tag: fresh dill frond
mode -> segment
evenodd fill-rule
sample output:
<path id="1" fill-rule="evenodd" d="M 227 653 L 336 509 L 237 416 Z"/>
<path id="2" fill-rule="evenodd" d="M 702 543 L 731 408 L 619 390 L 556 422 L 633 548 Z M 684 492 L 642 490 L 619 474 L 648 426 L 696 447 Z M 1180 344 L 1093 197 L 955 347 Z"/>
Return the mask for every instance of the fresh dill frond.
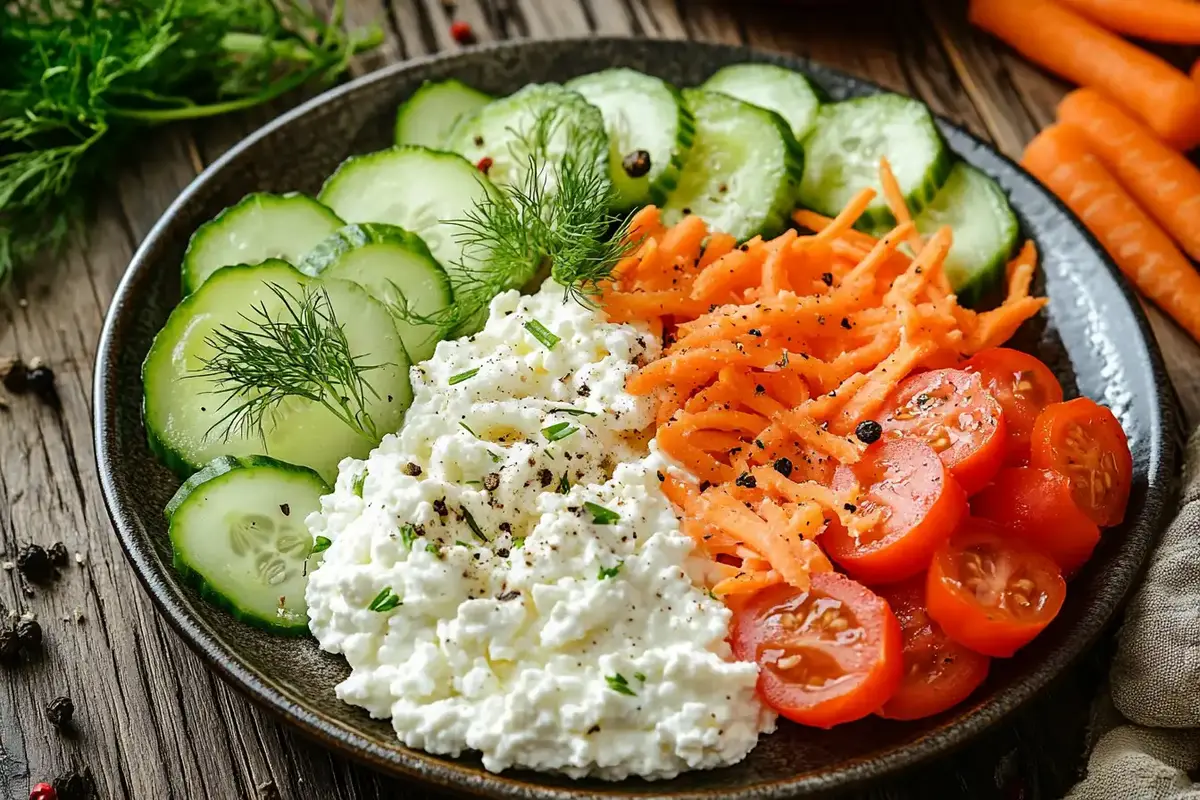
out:
<path id="1" fill-rule="evenodd" d="M 629 219 L 611 213 L 615 191 L 607 172 L 608 139 L 603 130 L 576 123 L 558 108 L 540 113 L 526 131 L 511 130 L 510 152 L 524 154 L 525 162 L 520 183 L 499 186 L 495 192 L 488 192 L 459 218 L 444 221 L 458 229 L 453 238 L 468 255 L 454 265 L 457 278 L 454 305 L 433 315 L 420 315 L 400 302 L 391 309 L 400 318 L 413 323 L 436 326 L 443 334 L 472 332 L 471 326 L 481 323 L 492 297 L 508 289 L 532 287 L 548 276 L 566 288 L 568 297 L 589 305 L 617 262 L 638 244 L 629 240 Z M 551 154 L 551 142 L 561 138 L 563 154 Z"/>
<path id="2" fill-rule="evenodd" d="M 215 386 L 208 392 L 224 398 L 219 409 L 224 413 L 205 435 L 219 431 L 222 438 L 256 435 L 264 441 L 269 425 L 273 427 L 273 414 L 286 399 L 301 398 L 323 405 L 347 426 L 374 443 L 380 438 L 367 408 L 369 400 L 379 396 L 363 376 L 384 364 L 361 364 L 361 357 L 354 354 L 325 289 L 305 286 L 298 296 L 277 284 L 267 286 L 283 306 L 274 317 L 263 302 L 253 307 L 250 313 L 242 315 L 244 326 L 221 325 L 204 340 L 214 353 L 203 361 L 203 366 L 188 376 L 210 379 Z"/>
<path id="3" fill-rule="evenodd" d="M 111 168 L 128 150 L 133 137 L 147 126 L 228 113 L 265 103 L 302 85 L 327 83 L 345 71 L 352 55 L 380 44 L 383 32 L 377 27 L 351 32 L 343 29 L 345 0 L 335 0 L 327 17 L 300 0 L 16 0 L 0 3 L 0 280 L 41 252 L 61 243 Z"/>

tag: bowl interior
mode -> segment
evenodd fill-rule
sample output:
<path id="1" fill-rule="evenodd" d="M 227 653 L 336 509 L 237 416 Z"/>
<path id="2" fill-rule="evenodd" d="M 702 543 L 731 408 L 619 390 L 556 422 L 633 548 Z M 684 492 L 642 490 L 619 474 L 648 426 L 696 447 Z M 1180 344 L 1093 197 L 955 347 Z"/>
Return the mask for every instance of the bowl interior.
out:
<path id="1" fill-rule="evenodd" d="M 631 66 L 683 86 L 697 84 L 722 65 L 747 60 L 775 62 L 807 73 L 834 99 L 876 91 L 875 87 L 802 60 L 720 45 L 620 39 L 594 39 L 507 45 L 389 68 L 321 96 L 256 133 L 213 165 L 176 201 L 139 250 L 112 306 L 98 356 L 96 401 L 97 454 L 106 500 L 123 545 L 162 612 L 214 668 L 257 701 L 297 722 L 306 732 L 381 767 L 472 792 L 502 796 L 549 797 L 597 794 L 750 797 L 799 796 L 858 783 L 955 747 L 986 728 L 1044 686 L 1094 640 L 1120 604 L 1137 574 L 1171 503 L 1176 453 L 1168 385 L 1160 358 L 1138 306 L 1097 246 L 1065 210 L 1017 167 L 960 129 L 942 123 L 952 149 L 999 180 L 1012 199 L 1026 234 L 1037 242 L 1043 266 L 1037 289 L 1050 295 L 1049 310 L 1018 333 L 1018 345 L 1039 355 L 1056 370 L 1069 394 L 1086 394 L 1114 408 L 1129 434 L 1136 469 L 1127 522 L 1106 534 L 1094 557 L 1072 584 L 1064 610 L 1047 632 L 1013 659 L 996 662 L 986 685 L 967 702 L 938 718 L 904 724 L 872 719 L 826 732 L 784 723 L 742 763 L 728 769 L 687 775 L 666 783 L 574 783 L 527 773 L 488 774 L 475 759 L 439 759 L 399 747 L 389 725 L 335 699 L 333 688 L 348 672 L 341 659 L 320 652 L 313 640 L 278 638 L 238 623 L 201 600 L 173 571 L 162 510 L 179 481 L 150 455 L 141 420 L 140 366 L 152 339 L 180 297 L 179 266 L 186 241 L 195 228 L 249 191 L 315 191 L 343 158 L 390 145 L 394 110 L 424 80 L 453 76 L 490 92 L 506 94 L 529 82 L 557 81 L 611 66 Z"/>

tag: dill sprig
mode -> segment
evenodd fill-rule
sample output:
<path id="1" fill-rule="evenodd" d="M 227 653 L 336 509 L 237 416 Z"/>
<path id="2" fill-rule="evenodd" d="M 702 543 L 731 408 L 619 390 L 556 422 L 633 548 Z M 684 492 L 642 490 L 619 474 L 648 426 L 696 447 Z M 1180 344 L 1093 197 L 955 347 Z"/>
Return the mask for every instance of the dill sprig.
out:
<path id="1" fill-rule="evenodd" d="M 207 378 L 215 384 L 209 393 L 224 397 L 219 409 L 225 412 L 206 434 L 219 430 L 223 439 L 254 434 L 265 441 L 268 423 L 281 404 L 289 398 L 303 398 L 323 405 L 342 422 L 373 443 L 379 439 L 376 427 L 366 408 L 369 398 L 379 397 L 363 376 L 384 364 L 360 364 L 361 357 L 354 354 L 325 289 L 305 286 L 298 297 L 278 284 L 267 285 L 283 306 L 277 315 L 272 316 L 264 302 L 254 306 L 249 314 L 240 315 L 246 326 L 221 325 L 204 340 L 214 353 L 188 376 Z"/>
<path id="2" fill-rule="evenodd" d="M 353 54 L 376 46 L 383 38 L 377 27 L 354 32 L 344 31 L 344 0 L 336 0 L 327 19 L 302 0 L 16 0 L 0 3 L 0 280 L 47 248 L 58 245 L 87 206 L 87 198 L 138 131 L 148 125 L 214 116 L 262 104 L 305 84 L 330 82 L 345 70 Z"/>
<path id="3" fill-rule="evenodd" d="M 615 191 L 606 171 L 608 140 L 603 130 L 577 124 L 558 109 L 551 109 L 539 115 L 526 131 L 511 130 L 510 152 L 526 154 L 522 180 L 483 195 L 461 218 L 445 221 L 458 229 L 454 238 L 468 256 L 454 266 L 461 277 L 455 291 L 455 305 L 431 316 L 422 316 L 401 304 L 392 311 L 410 322 L 435 325 L 443 335 L 469 333 L 482 322 L 492 297 L 512 288 L 532 288 L 548 276 L 566 288 L 567 297 L 589 306 L 602 285 L 611 275 L 614 265 L 638 244 L 629 240 L 629 218 L 611 213 Z M 550 144 L 561 132 L 562 154 L 552 156 Z"/>

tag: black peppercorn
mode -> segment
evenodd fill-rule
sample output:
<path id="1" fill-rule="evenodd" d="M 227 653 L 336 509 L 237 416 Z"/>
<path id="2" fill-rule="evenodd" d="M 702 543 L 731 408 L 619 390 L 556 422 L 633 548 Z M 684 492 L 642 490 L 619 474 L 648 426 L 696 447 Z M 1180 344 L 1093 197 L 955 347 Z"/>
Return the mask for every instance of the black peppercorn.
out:
<path id="1" fill-rule="evenodd" d="M 69 560 L 69 553 L 64 543 L 60 541 L 55 543 L 48 549 L 48 554 L 51 562 L 54 566 L 61 567 L 66 566 Z"/>
<path id="2" fill-rule="evenodd" d="M 793 464 L 787 457 L 781 457 L 774 461 L 773 466 L 776 471 L 785 477 L 789 477 L 793 470 Z"/>
<path id="3" fill-rule="evenodd" d="M 10 662 L 15 659 L 21 648 L 21 644 L 20 639 L 15 629 L 4 622 L 0 622 L 0 662 Z"/>
<path id="4" fill-rule="evenodd" d="M 651 161 L 650 152 L 643 150 L 636 150 L 625 155 L 622 161 L 622 166 L 626 174 L 632 178 L 637 178 L 645 176 L 651 170 Z"/>
<path id="5" fill-rule="evenodd" d="M 486 490 L 490 491 L 494 491 L 500 486 L 500 475 L 494 472 L 486 475 L 483 479 L 483 485 Z"/>
<path id="6" fill-rule="evenodd" d="M 406 476 L 415 477 L 422 475 L 422 470 L 420 466 L 412 462 L 407 462 L 403 468 L 403 472 Z"/>
<path id="7" fill-rule="evenodd" d="M 855 431 L 857 438 L 864 443 L 869 445 L 879 440 L 883 433 L 881 425 L 877 422 L 873 420 L 865 420 L 858 424 Z"/>
<path id="8" fill-rule="evenodd" d="M 47 706 L 45 711 L 48 720 L 57 728 L 62 728 L 70 724 L 72 720 L 74 712 L 74 705 L 72 700 L 66 696 L 59 696 L 52 700 Z"/>
<path id="9" fill-rule="evenodd" d="M 34 582 L 42 582 L 48 580 L 53 574 L 53 566 L 49 555 L 44 548 L 36 544 L 28 544 L 19 551 L 17 559 L 17 567 L 26 578 Z"/>
<path id="10" fill-rule="evenodd" d="M 735 481 L 736 485 L 742 487 L 751 489 L 756 488 L 757 484 L 756 479 L 753 475 L 744 472 L 737 477 Z"/>
<path id="11" fill-rule="evenodd" d="M 59 407 L 59 400 L 53 371 L 47 366 L 38 364 L 29 369 L 26 375 L 26 381 L 29 389 L 46 404 L 56 408 Z"/>
<path id="12" fill-rule="evenodd" d="M 6 361 L 7 367 L 7 372 L 0 372 L 0 376 L 4 387 L 10 392 L 14 394 L 21 394 L 27 389 L 27 378 L 28 370 L 25 364 L 21 360 L 17 360 L 10 363 Z M 4 369 L 4 365 L 0 365 L 0 371 Z"/>
<path id="13" fill-rule="evenodd" d="M 16 634 L 19 640 L 21 649 L 27 652 L 35 652 L 41 648 L 43 637 L 41 625 L 35 620 L 29 619 L 20 621 L 16 627 Z"/>

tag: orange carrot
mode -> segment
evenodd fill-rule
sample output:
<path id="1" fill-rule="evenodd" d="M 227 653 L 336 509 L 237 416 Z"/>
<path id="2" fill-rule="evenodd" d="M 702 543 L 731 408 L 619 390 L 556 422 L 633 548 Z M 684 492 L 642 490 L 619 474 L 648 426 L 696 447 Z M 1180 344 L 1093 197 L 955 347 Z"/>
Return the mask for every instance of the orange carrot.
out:
<path id="1" fill-rule="evenodd" d="M 1025 56 L 1051 71 L 1079 84 L 1098 89 L 1138 115 L 1161 138 L 1173 147 L 1186 150 L 1200 143 L 1200 85 L 1162 59 L 1126 41 L 1051 0 L 970 0 L 970 21 L 1005 41 Z"/>
<path id="2" fill-rule="evenodd" d="M 1037 136 L 1025 151 L 1022 164 L 1066 203 L 1097 237 L 1127 277 L 1150 299 L 1159 305 L 1200 342 L 1200 275 L 1160 228 L 1144 212 L 1096 157 L 1088 152 L 1085 137 L 1074 128 L 1059 124 L 1050 127 Z"/>
<path id="3" fill-rule="evenodd" d="M 1181 44 L 1200 44 L 1200 5 L 1190 0 L 1059 0 L 1103 27 L 1116 32 L 1144 39 Z"/>
<path id="4" fill-rule="evenodd" d="M 1058 107 L 1058 119 L 1079 129 L 1087 139 L 1089 150 L 1098 156 L 1142 207 L 1158 221 L 1193 259 L 1200 259 L 1200 171 L 1184 156 L 1161 143 L 1152 133 L 1114 104 L 1093 90 L 1081 89 L 1068 94 Z M 1200 4 L 1188 3 L 1192 7 L 1200 19 Z"/>

